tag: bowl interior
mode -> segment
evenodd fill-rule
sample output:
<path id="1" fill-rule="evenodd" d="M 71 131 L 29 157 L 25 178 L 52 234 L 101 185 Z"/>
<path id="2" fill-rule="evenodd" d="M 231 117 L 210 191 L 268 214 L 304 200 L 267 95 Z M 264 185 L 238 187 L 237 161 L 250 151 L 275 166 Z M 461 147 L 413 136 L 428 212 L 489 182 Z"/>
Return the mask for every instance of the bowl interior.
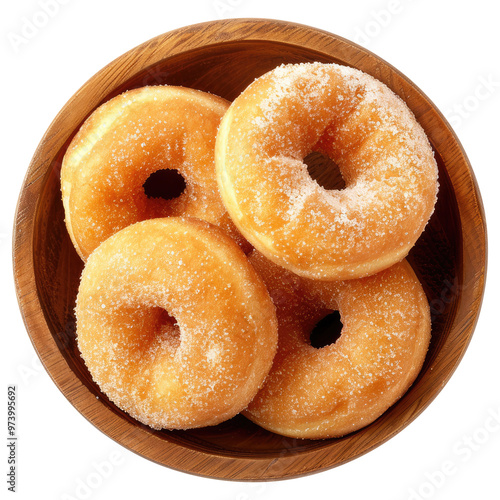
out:
<path id="1" fill-rule="evenodd" d="M 37 289 L 48 326 L 68 365 L 81 381 L 105 405 L 135 426 L 144 427 L 119 409 L 104 396 L 93 382 L 76 346 L 74 308 L 79 279 L 83 266 L 73 247 L 65 227 L 59 177 L 62 158 L 69 142 L 78 129 L 75 129 L 53 160 L 40 197 L 36 213 L 34 241 L 34 265 Z M 105 101 L 126 90 L 146 85 L 169 84 L 190 87 L 214 93 L 231 101 L 255 78 L 280 64 L 316 61 L 342 63 L 340 61 L 304 47 L 283 43 L 242 41 L 211 45 L 168 58 L 140 72 L 116 88 L 110 88 Z M 461 247 L 460 218 L 453 189 L 438 151 L 436 151 L 440 178 L 439 200 L 434 213 L 425 231 L 412 251 L 409 258 L 425 288 L 432 310 L 433 322 L 431 346 L 423 369 L 414 385 L 404 397 L 380 418 L 389 421 L 400 412 L 399 406 L 410 404 L 416 395 L 419 384 L 429 375 L 428 367 L 437 355 L 449 332 L 447 327 L 453 320 L 458 296 L 455 292 L 460 284 L 462 260 L 457 250 Z M 184 431 L 147 431 L 161 438 L 193 449 L 231 456 L 277 456 L 285 450 L 297 453 L 329 446 L 334 442 L 350 439 L 351 435 L 340 439 L 320 441 L 290 439 L 279 436 L 262 429 L 240 415 L 215 427 Z M 81 116 L 81 124 L 87 116 Z"/>

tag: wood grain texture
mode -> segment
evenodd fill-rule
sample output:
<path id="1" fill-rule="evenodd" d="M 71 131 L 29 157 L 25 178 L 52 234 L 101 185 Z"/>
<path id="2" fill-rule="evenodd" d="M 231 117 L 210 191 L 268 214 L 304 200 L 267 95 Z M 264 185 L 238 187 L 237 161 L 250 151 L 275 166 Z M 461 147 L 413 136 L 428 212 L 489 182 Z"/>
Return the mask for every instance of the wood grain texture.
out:
<path id="1" fill-rule="evenodd" d="M 300 476 L 340 465 L 375 448 L 399 432 L 426 408 L 444 386 L 460 361 L 471 338 L 478 316 L 484 288 L 486 257 L 486 232 L 481 199 L 471 167 L 456 137 L 439 111 L 417 87 L 390 65 L 365 49 L 335 35 L 302 25 L 270 20 L 244 19 L 211 22 L 182 28 L 155 38 L 121 56 L 92 77 L 67 103 L 47 130 L 30 164 L 19 199 L 15 221 L 14 270 L 18 298 L 28 333 L 43 363 L 56 384 L 71 403 L 102 432 L 136 453 L 165 466 L 203 476 L 237 480 L 268 480 Z M 125 90 L 152 84 L 183 85 L 214 93 L 232 101 L 254 78 L 280 64 L 309 61 L 333 62 L 353 66 L 378 78 L 404 99 L 427 133 L 435 151 L 440 173 L 440 191 L 435 213 L 411 254 L 410 260 L 423 284 L 431 305 L 433 324 L 432 343 L 423 369 L 415 383 L 401 400 L 370 426 L 342 438 L 322 441 L 295 440 L 278 436 L 262 429 L 240 416 L 215 427 L 186 431 L 155 431 L 138 423 L 109 402 L 92 381 L 76 347 L 74 305 L 82 264 L 72 246 L 65 227 L 59 182 L 61 161 L 68 144 L 82 123 L 97 106 Z M 315 157 L 312 168 L 325 180 L 336 174 L 321 173 L 321 159 Z"/>

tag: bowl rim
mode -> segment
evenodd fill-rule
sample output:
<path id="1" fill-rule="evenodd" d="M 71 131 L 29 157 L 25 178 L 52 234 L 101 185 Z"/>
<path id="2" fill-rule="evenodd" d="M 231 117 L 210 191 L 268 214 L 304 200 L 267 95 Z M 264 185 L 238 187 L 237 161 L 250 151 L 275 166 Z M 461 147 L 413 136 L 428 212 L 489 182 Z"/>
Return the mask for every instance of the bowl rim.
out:
<path id="1" fill-rule="evenodd" d="M 291 478 L 305 475 L 338 466 L 366 453 L 390 439 L 413 421 L 434 399 L 450 378 L 465 353 L 475 327 L 483 298 L 486 272 L 487 248 L 485 215 L 477 182 L 468 159 L 457 137 L 442 114 L 422 91 L 394 67 L 368 50 L 344 38 L 320 29 L 292 22 L 257 18 L 244 18 L 211 21 L 179 28 L 155 37 L 121 55 L 90 78 L 67 102 L 51 123 L 36 149 L 23 182 L 15 213 L 13 237 L 13 264 L 16 292 L 24 323 L 33 345 L 44 366 L 55 384 L 76 409 L 99 430 L 126 448 L 161 465 L 192 474 L 220 479 L 256 481 Z M 339 446 L 320 447 L 294 454 L 292 450 L 286 450 L 277 457 L 235 457 L 192 449 L 161 439 L 144 426 L 132 426 L 100 402 L 69 368 L 47 325 L 36 287 L 33 253 L 33 242 L 38 201 L 54 157 L 68 139 L 67 130 L 74 131 L 82 119 L 72 115 L 70 111 L 75 105 L 91 113 L 106 97 L 108 90 L 161 61 L 188 51 L 214 45 L 247 41 L 284 43 L 294 46 L 299 44 L 285 39 L 291 29 L 301 42 L 299 46 L 343 61 L 380 79 L 407 102 L 436 148 L 446 145 L 450 152 L 443 158 L 455 193 L 463 230 L 462 258 L 464 262 L 459 301 L 451 328 L 456 328 L 460 338 L 459 342 L 446 342 L 442 348 L 454 351 L 454 362 L 440 367 L 441 382 L 426 388 L 402 413 L 401 423 L 383 434 L 372 433 L 377 439 L 368 439 L 361 434 L 353 434 L 351 439 L 339 440 Z M 469 266 L 472 254 L 479 262 L 479 272 Z M 204 43 L 208 37 L 212 43 Z"/>

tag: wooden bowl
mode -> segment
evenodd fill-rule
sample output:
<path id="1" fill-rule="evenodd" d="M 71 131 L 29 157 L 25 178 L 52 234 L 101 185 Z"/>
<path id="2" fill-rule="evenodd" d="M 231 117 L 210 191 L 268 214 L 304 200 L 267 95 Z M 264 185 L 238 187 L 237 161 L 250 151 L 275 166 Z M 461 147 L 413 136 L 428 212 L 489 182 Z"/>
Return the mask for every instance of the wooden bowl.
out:
<path id="1" fill-rule="evenodd" d="M 157 463 L 179 470 L 209 477 L 239 480 L 265 480 L 295 477 L 338 466 L 371 450 L 398 433 L 423 411 L 443 387 L 459 363 L 470 340 L 479 312 L 485 280 L 486 240 L 484 217 L 480 196 L 471 167 L 455 135 L 442 115 L 419 89 L 393 67 L 370 52 L 338 36 L 306 26 L 271 20 L 244 19 L 216 21 L 182 28 L 155 38 L 124 54 L 92 77 L 67 103 L 49 127 L 34 155 L 21 191 L 15 220 L 14 269 L 18 298 L 28 333 L 46 369 L 65 396 L 96 427 L 123 446 Z M 333 62 L 353 66 L 378 78 L 404 99 L 425 130 L 434 148 L 440 171 L 440 191 L 436 210 L 424 233 L 411 253 L 410 259 L 425 288 L 432 309 L 433 331 L 431 346 L 420 376 L 403 398 L 370 426 L 342 438 L 319 441 L 289 439 L 267 432 L 240 416 L 214 427 L 185 431 L 156 431 L 138 423 L 112 404 L 93 382 L 81 358 L 75 342 L 74 306 L 82 264 L 72 246 L 65 227 L 59 180 L 61 161 L 69 142 L 89 114 L 105 101 L 128 89 L 155 84 L 181 85 L 208 91 L 232 100 L 255 78 L 282 63 L 296 63 L 309 61 Z"/>

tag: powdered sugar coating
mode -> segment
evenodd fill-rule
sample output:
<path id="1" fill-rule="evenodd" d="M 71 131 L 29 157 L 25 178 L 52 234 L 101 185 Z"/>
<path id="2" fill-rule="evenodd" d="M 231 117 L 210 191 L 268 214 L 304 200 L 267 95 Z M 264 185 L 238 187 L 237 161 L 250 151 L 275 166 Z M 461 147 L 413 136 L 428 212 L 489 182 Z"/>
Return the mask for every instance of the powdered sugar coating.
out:
<path id="1" fill-rule="evenodd" d="M 317 439 L 342 436 L 365 426 L 377 418 L 401 397 L 413 382 L 422 367 L 430 339 L 430 316 L 428 303 L 421 286 L 408 263 L 404 261 L 368 278 L 331 282 L 319 281 L 302 278 L 274 264 L 254 250 L 248 259 L 263 278 L 276 307 L 279 327 L 278 351 L 264 386 L 244 412 L 247 417 L 268 430 L 291 437 Z M 310 345 L 309 336 L 316 323 L 332 310 L 339 310 L 343 326 L 340 338 L 333 344 L 317 349 Z"/>
<path id="2" fill-rule="evenodd" d="M 217 177 L 223 201 L 237 227 L 256 248 L 274 262 L 302 276 L 324 280 L 353 278 L 371 274 L 387 267 L 403 258 L 420 235 L 433 211 L 437 193 L 437 167 L 432 150 L 424 132 L 407 106 L 381 82 L 358 70 L 334 64 L 309 63 L 281 66 L 254 81 L 231 105 L 221 124 L 216 142 L 216 159 Z M 344 190 L 326 190 L 310 177 L 303 159 L 313 151 L 324 152 L 337 163 L 347 185 Z"/>
<path id="3" fill-rule="evenodd" d="M 229 103 L 223 99 L 197 90 L 168 86 L 153 86 L 128 91 L 103 104 L 87 119 L 69 146 L 63 161 L 61 176 L 62 191 L 67 227 L 76 249 L 84 260 L 104 240 L 119 230 L 135 222 L 151 218 L 184 215 L 201 218 L 221 227 L 243 245 L 244 240 L 233 225 L 221 201 L 215 178 L 214 147 L 217 129 Z M 180 196 L 171 200 L 147 197 L 142 186 L 151 174 L 159 169 L 176 169 L 184 178 L 187 187 Z"/>
<path id="4" fill-rule="evenodd" d="M 214 425 L 235 415 L 245 407 L 258 390 L 271 366 L 277 343 L 277 326 L 274 306 L 263 283 L 237 245 L 219 229 L 203 221 L 187 218 L 170 217 L 139 222 L 120 231 L 101 244 L 90 256 L 83 272 L 76 305 L 78 347 L 94 380 L 114 403 L 139 421 L 154 428 L 173 428 L 180 429 Z"/>

